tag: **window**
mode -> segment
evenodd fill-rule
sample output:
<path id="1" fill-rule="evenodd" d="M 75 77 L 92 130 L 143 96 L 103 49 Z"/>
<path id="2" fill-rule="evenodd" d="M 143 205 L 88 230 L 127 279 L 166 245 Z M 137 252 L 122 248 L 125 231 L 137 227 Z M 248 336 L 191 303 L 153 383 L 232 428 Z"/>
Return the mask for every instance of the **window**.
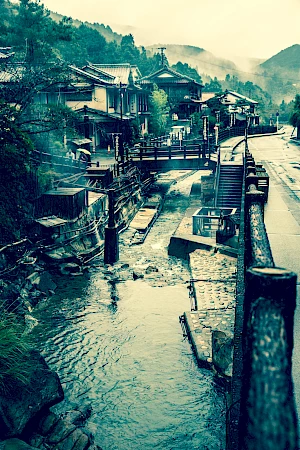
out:
<path id="1" fill-rule="evenodd" d="M 77 91 L 73 92 L 67 92 L 66 95 L 66 101 L 92 101 L 92 91 Z"/>

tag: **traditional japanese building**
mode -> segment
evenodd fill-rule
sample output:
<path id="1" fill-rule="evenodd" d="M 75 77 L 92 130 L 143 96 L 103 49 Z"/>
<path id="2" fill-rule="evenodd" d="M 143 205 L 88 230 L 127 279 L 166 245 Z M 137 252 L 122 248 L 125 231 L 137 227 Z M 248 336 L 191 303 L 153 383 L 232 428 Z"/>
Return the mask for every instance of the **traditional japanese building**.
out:
<path id="1" fill-rule="evenodd" d="M 192 113 L 201 111 L 202 84 L 187 76 L 179 73 L 165 65 L 163 67 L 154 73 L 144 77 L 137 81 L 140 86 L 147 89 L 150 93 L 156 84 L 159 89 L 163 89 L 167 93 L 170 109 L 170 115 L 177 114 L 179 119 L 188 119 Z"/>
<path id="2" fill-rule="evenodd" d="M 238 126 L 245 126 L 248 117 L 249 122 L 248 125 L 250 126 L 259 125 L 259 114 L 257 111 L 259 104 L 258 102 L 237 92 L 227 90 L 221 95 L 215 92 L 202 92 L 202 101 L 204 106 L 207 102 L 216 96 L 219 98 L 220 103 L 226 107 L 229 114 L 231 114 L 234 119 L 234 124 Z"/>
<path id="3" fill-rule="evenodd" d="M 93 148 L 99 147 L 105 145 L 110 134 L 123 133 L 123 138 L 126 142 L 126 133 L 129 133 L 129 123 L 138 118 L 138 122 L 141 131 L 148 132 L 148 95 L 137 82 L 141 76 L 139 69 L 135 66 L 128 64 L 112 64 L 108 65 L 98 64 L 92 64 L 80 68 L 73 66 L 70 67 L 72 72 L 73 82 L 65 88 L 63 93 L 66 105 L 75 110 L 82 117 L 82 133 L 86 138 L 90 138 L 92 141 Z"/>

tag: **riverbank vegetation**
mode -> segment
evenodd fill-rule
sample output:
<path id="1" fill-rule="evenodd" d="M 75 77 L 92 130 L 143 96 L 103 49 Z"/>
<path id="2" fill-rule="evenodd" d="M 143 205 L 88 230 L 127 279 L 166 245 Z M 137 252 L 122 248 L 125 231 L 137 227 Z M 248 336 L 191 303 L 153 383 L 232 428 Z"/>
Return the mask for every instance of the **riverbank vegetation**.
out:
<path id="1" fill-rule="evenodd" d="M 0 378 L 0 394 L 4 393 L 8 393 L 13 390 L 13 389 L 17 381 L 25 385 L 33 369 L 30 361 L 27 357 L 30 346 L 28 336 L 24 332 L 24 326 L 19 323 L 17 317 L 13 314 L 1 311 L 0 314 Z"/>

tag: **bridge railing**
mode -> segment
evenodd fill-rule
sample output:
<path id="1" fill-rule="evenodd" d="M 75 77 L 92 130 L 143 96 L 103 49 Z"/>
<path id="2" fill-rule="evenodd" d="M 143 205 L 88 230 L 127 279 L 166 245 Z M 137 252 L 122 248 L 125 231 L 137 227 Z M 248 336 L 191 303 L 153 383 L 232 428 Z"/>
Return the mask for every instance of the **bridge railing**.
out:
<path id="1" fill-rule="evenodd" d="M 141 147 L 137 149 L 132 150 L 132 149 L 128 151 L 128 158 L 133 160 L 137 159 L 141 161 L 147 159 L 152 159 L 156 160 L 161 159 L 170 159 L 179 158 L 186 159 L 190 157 L 195 157 L 195 156 L 199 158 L 208 156 L 208 153 L 205 149 L 203 145 L 197 144 L 188 146 L 186 145 L 174 145 L 167 147 Z"/>
<path id="2" fill-rule="evenodd" d="M 240 231 L 241 250 L 237 278 L 237 307 L 236 311 L 234 357 L 232 387 L 232 403 L 229 415 L 229 428 L 227 448 L 231 450 L 245 449 L 249 450 L 260 449 L 281 450 L 298 448 L 298 439 L 297 418 L 294 399 L 291 369 L 292 365 L 293 333 L 294 312 L 296 304 L 296 275 L 292 272 L 275 266 L 264 222 L 264 193 L 258 189 L 258 179 L 255 168 L 255 162 L 251 155 L 247 154 L 245 159 L 246 163 L 245 178 L 245 210 L 241 212 L 245 219 Z"/>

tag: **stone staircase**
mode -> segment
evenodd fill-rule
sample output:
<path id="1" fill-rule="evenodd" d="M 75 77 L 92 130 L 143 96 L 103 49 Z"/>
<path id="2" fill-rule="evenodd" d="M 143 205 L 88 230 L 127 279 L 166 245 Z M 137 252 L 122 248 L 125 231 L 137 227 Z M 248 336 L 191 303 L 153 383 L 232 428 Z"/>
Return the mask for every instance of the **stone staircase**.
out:
<path id="1" fill-rule="evenodd" d="M 242 164 L 238 164 L 233 162 L 222 162 L 220 168 L 219 181 L 218 186 L 216 206 L 222 208 L 237 208 L 237 216 L 239 217 L 240 213 L 241 203 L 242 190 L 243 176 L 243 168 Z"/>

